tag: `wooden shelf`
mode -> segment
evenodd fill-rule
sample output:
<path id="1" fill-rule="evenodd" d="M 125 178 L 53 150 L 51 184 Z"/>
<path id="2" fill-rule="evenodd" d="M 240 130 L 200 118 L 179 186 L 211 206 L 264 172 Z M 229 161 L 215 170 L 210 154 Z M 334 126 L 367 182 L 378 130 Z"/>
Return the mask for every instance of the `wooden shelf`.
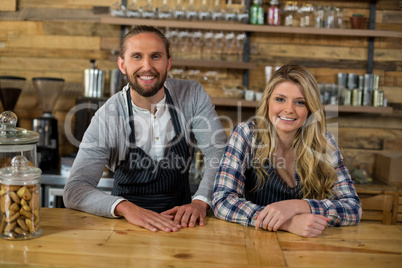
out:
<path id="1" fill-rule="evenodd" d="M 353 113 L 358 113 L 381 114 L 392 114 L 394 108 L 390 107 L 383 107 L 361 106 L 353 106 L 331 105 L 325 105 L 325 112 Z M 221 98 L 211 98 L 212 102 L 215 106 L 233 107 L 237 107 L 256 108 L 260 102 L 256 101 L 248 101 L 243 99 Z"/>
<path id="2" fill-rule="evenodd" d="M 203 67 L 211 67 L 218 68 L 239 69 L 252 69 L 256 68 L 257 64 L 256 63 L 240 62 L 221 61 L 201 60 L 176 59 L 173 59 L 173 66 L 182 66 Z"/>
<path id="3" fill-rule="evenodd" d="M 241 107 L 256 108 L 258 105 L 259 101 L 248 101 L 243 99 L 223 98 L 211 98 L 212 102 L 215 106 L 235 107 Z"/>
<path id="4" fill-rule="evenodd" d="M 324 28 L 302 27 L 273 26 L 263 25 L 255 25 L 235 23 L 215 22 L 182 21 L 172 20 L 159 20 L 139 19 L 119 17 L 113 17 L 108 15 L 101 17 L 100 22 L 105 24 L 124 25 L 139 25 L 144 24 L 159 27 L 164 27 L 181 28 L 192 29 L 213 30 L 236 31 L 252 32 L 271 33 L 298 34 L 324 35 L 341 36 L 375 37 L 381 37 L 402 38 L 402 32 L 394 31 L 359 29 L 328 29 Z"/>
<path id="5" fill-rule="evenodd" d="M 248 70 L 254 69 L 258 66 L 257 65 L 256 63 L 246 62 L 239 62 L 225 61 L 203 60 L 178 59 L 174 58 L 173 61 L 173 66 L 187 67 L 189 66 L 194 67 L 215 68 L 225 68 L 229 69 Z M 117 61 L 118 57 L 119 56 L 110 56 L 108 59 L 111 61 Z"/>
<path id="6" fill-rule="evenodd" d="M 393 108 L 391 107 L 383 107 L 363 106 L 353 106 L 333 105 L 326 105 L 325 107 L 325 111 L 328 112 L 352 113 L 359 113 L 380 114 L 392 114 L 393 112 Z"/>

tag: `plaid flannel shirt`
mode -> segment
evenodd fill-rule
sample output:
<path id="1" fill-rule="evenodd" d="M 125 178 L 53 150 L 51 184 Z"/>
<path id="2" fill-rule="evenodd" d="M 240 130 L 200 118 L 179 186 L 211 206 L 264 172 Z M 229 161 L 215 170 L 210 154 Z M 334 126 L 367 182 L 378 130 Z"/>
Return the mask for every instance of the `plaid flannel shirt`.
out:
<path id="1" fill-rule="evenodd" d="M 243 122 L 236 126 L 230 136 L 215 180 L 212 204 L 212 208 L 216 217 L 220 219 L 248 226 L 254 226 L 254 216 L 265 207 L 257 205 L 245 199 L 244 196 L 245 182 L 247 179 L 244 175 L 249 163 L 253 156 L 252 147 L 252 143 L 254 126 L 254 122 Z M 337 179 L 333 187 L 335 195 L 332 199 L 314 200 L 316 199 L 304 199 L 309 203 L 312 213 L 325 216 L 331 219 L 329 226 L 342 226 L 358 224 L 361 218 L 362 211 L 361 204 L 348 170 L 343 162 L 343 158 L 334 138 L 331 134 L 327 133 L 327 141 L 332 143 L 336 149 L 331 155 L 331 160 L 337 175 Z M 300 183 L 297 175 L 296 177 L 296 184 Z"/>

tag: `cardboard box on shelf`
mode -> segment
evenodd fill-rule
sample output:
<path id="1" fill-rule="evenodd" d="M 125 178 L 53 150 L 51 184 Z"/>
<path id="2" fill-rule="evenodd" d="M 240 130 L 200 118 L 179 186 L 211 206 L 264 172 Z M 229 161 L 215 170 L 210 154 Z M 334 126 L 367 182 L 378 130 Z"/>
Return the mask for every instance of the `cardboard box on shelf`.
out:
<path id="1" fill-rule="evenodd" d="M 375 167 L 375 175 L 376 177 L 389 182 L 402 183 L 402 152 L 385 152 L 376 154 Z"/>

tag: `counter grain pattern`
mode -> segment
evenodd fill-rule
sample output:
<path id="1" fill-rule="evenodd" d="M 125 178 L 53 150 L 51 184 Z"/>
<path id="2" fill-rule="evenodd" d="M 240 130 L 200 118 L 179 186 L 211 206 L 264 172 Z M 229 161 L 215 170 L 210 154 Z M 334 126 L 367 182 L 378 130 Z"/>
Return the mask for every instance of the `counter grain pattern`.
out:
<path id="1" fill-rule="evenodd" d="M 399 267 L 402 262 L 402 226 L 373 224 L 364 222 L 357 226 L 337 228 L 327 228 L 319 238 L 304 238 L 285 232 L 269 232 L 222 221 L 209 216 L 205 227 L 186 228 L 174 233 L 152 232 L 129 224 L 123 219 L 108 219 L 69 209 L 41 208 L 41 227 L 44 233 L 39 238 L 23 241 L 0 240 L 0 267 L 109 267 L 117 268 L 124 267 L 176 267 L 180 268 L 197 267 L 231 267 L 235 268 L 284 267 Z"/>

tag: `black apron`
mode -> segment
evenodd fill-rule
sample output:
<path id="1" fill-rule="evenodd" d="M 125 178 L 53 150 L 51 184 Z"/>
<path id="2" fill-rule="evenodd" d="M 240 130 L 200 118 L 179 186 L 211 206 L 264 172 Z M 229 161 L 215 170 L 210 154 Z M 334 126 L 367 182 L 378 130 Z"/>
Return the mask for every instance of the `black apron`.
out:
<path id="1" fill-rule="evenodd" d="M 265 174 L 264 179 L 265 182 L 261 188 L 255 188 L 257 183 L 257 175 L 253 167 L 247 169 L 245 173 L 246 180 L 245 181 L 245 198 L 253 203 L 261 206 L 265 206 L 278 201 L 293 199 L 301 199 L 302 197 L 301 188 L 299 184 L 292 188 L 287 185 L 279 176 L 276 171 L 271 165 L 267 165 L 266 169 L 269 176 Z M 299 181 L 298 177 L 296 177 L 296 181 Z M 297 174 L 294 176 L 298 176 Z"/>
<path id="2" fill-rule="evenodd" d="M 181 132 L 181 129 L 178 116 L 168 90 L 165 88 L 166 101 L 176 135 L 168 144 L 166 148 L 164 157 L 159 161 L 154 160 L 140 148 L 136 146 L 130 146 L 128 154 L 125 159 L 116 170 L 114 177 L 114 186 L 112 192 L 113 195 L 120 196 L 141 207 L 147 209 L 160 213 L 174 207 L 190 203 L 191 199 L 189 176 L 190 157 L 185 137 Z M 130 141 L 130 145 L 135 144 L 135 136 L 133 115 L 131 102 L 130 89 L 127 89 L 127 98 L 131 130 Z"/>

